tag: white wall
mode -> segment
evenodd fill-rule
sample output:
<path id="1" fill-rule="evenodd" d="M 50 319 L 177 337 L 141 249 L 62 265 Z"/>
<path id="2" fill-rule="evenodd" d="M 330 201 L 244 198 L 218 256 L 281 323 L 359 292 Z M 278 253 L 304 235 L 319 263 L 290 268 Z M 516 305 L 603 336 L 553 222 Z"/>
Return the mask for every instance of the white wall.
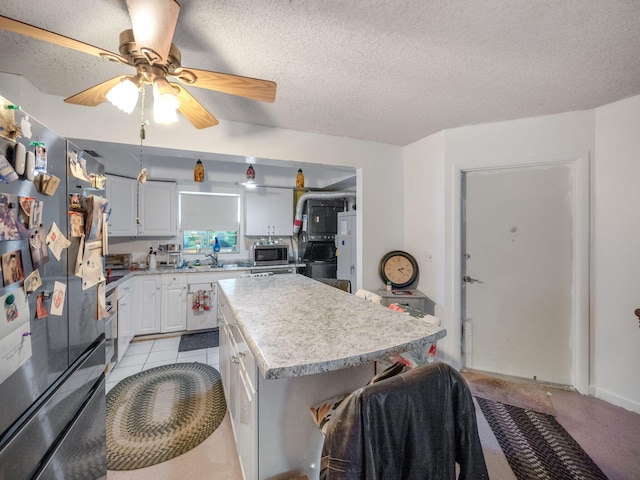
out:
<path id="1" fill-rule="evenodd" d="M 640 412 L 640 386 L 636 372 L 640 359 L 640 329 L 633 311 L 639 307 L 637 273 L 640 269 L 640 257 L 637 246 L 640 233 L 637 210 L 640 200 L 640 138 L 637 134 L 640 123 L 640 96 L 592 110 L 451 129 L 423 139 L 405 148 L 405 247 L 422 257 L 426 250 L 432 255 L 431 263 L 421 262 L 421 279 L 419 288 L 438 303 L 436 310 L 448 332 L 447 337 L 439 342 L 439 351 L 446 361 L 460 363 L 460 203 L 460 170 L 500 165 L 535 163 L 545 159 L 585 157 L 591 160 L 591 239 L 584 238 L 580 248 L 591 248 L 590 392 L 612 403 Z"/>
<path id="2" fill-rule="evenodd" d="M 595 163 L 593 171 L 593 195 L 592 208 L 593 230 L 592 281 L 592 312 L 594 323 L 593 347 L 594 351 L 593 376 L 597 396 L 640 413 L 640 382 L 638 372 L 640 364 L 640 324 L 633 311 L 640 306 L 640 296 L 638 274 L 640 270 L 640 158 L 640 95 L 623 101 L 595 109 Z"/>
<path id="3" fill-rule="evenodd" d="M 404 200 L 405 206 L 404 216 L 405 250 L 414 256 L 419 266 L 419 290 L 426 294 L 436 305 L 436 309 L 446 304 L 444 283 L 442 280 L 445 276 L 444 188 L 444 168 L 445 150 L 444 146 L 445 136 L 443 131 L 405 147 L 405 162 Z"/>
<path id="4" fill-rule="evenodd" d="M 358 169 L 357 205 L 361 247 L 362 287 L 373 290 L 382 286 L 377 271 L 379 259 L 389 250 L 401 248 L 404 242 L 403 233 L 403 200 L 401 194 L 403 181 L 402 148 L 386 144 L 231 122 L 221 119 L 218 126 L 202 130 L 194 128 L 182 117 L 179 124 L 168 126 L 149 125 L 146 130 L 145 145 L 177 149 L 259 157 L 307 163 L 347 166 Z M 68 138 L 84 138 L 117 143 L 139 144 L 140 114 L 127 115 L 107 104 L 91 108 L 65 104 L 62 98 L 43 94 L 21 77 L 0 73 L 0 95 L 21 105 L 23 109 L 61 135 Z M 139 166 L 133 162 L 130 176 L 136 176 Z M 150 110 L 146 115 L 151 118 Z"/>

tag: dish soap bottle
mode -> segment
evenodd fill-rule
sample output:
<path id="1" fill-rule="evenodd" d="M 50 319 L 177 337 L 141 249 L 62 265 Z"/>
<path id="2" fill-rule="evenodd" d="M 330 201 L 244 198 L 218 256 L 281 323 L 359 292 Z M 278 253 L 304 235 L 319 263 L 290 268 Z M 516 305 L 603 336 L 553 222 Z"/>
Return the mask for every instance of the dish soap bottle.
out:
<path id="1" fill-rule="evenodd" d="M 216 253 L 220 252 L 220 248 L 221 249 L 218 241 L 218 237 L 215 237 L 215 243 L 214 241 L 213 251 Z"/>

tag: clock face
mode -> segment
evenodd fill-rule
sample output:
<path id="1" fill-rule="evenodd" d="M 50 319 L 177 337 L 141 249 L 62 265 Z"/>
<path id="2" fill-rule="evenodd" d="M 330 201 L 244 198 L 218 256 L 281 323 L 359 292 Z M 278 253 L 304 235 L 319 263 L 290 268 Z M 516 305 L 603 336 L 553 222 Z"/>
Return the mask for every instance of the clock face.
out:
<path id="1" fill-rule="evenodd" d="M 418 271 L 418 267 L 414 258 L 408 253 L 400 251 L 393 251 L 384 256 L 380 264 L 380 273 L 384 282 L 390 282 L 394 288 L 403 288 L 413 283 L 417 277 Z"/>

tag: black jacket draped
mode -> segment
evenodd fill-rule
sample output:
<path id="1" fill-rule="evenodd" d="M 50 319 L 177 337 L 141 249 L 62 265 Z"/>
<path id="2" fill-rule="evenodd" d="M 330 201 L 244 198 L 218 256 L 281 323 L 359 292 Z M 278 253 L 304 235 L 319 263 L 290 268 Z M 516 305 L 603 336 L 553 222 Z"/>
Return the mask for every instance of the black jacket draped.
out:
<path id="1" fill-rule="evenodd" d="M 456 478 L 456 462 L 459 466 L 459 479 L 466 480 L 489 479 L 478 434 L 474 404 L 467 384 L 455 369 L 443 362 L 420 367 L 359 389 L 347 397 L 341 404 L 327 431 L 322 454 L 320 478 L 333 480 L 432 479 L 447 480 Z"/>

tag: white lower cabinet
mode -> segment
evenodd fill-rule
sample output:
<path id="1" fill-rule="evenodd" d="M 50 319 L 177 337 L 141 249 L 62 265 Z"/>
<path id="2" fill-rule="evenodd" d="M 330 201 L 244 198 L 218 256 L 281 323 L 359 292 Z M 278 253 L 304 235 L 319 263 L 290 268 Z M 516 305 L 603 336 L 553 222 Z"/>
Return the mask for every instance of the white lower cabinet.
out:
<path id="1" fill-rule="evenodd" d="M 117 331 L 118 335 L 117 346 L 117 360 L 120 361 L 124 355 L 134 335 L 134 327 L 133 323 L 134 317 L 133 300 L 132 287 L 134 281 L 130 280 L 117 287 L 117 306 L 118 310 L 117 319 Z"/>
<path id="2" fill-rule="evenodd" d="M 186 330 L 187 276 L 182 274 L 162 274 L 162 305 L 161 312 L 160 333 L 165 333 L 176 332 Z"/>
<path id="3" fill-rule="evenodd" d="M 254 359 L 226 303 L 226 299 L 222 295 L 218 297 L 219 302 L 220 348 L 220 366 L 223 386 L 235 436 L 237 449 L 244 480 L 257 478 L 258 474 L 257 456 L 258 446 L 257 415 L 258 407 L 257 384 L 257 367 Z"/>
<path id="4" fill-rule="evenodd" d="M 136 316 L 136 322 L 135 335 L 144 335 L 161 333 L 161 321 L 162 301 L 161 288 L 162 286 L 161 275 L 140 275 L 135 278 Z"/>

